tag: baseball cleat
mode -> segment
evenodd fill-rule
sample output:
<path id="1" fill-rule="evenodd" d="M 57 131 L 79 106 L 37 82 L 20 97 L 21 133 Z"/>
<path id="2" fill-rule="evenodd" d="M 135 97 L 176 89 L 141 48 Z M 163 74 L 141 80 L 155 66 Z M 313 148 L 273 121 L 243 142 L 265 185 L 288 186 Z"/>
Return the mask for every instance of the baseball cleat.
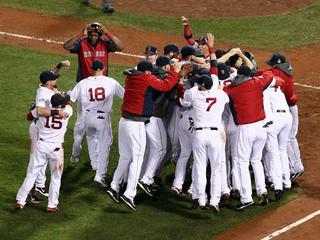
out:
<path id="1" fill-rule="evenodd" d="M 16 210 L 20 210 L 19 211 L 23 209 L 24 207 L 24 205 L 17 203 L 16 204 Z"/>
<path id="2" fill-rule="evenodd" d="M 115 11 L 113 7 L 111 6 L 110 6 L 103 8 L 102 12 L 103 11 L 105 13 L 113 13 Z"/>
<path id="3" fill-rule="evenodd" d="M 95 175 L 94 182 L 95 182 L 102 186 L 103 188 L 107 188 L 107 184 L 105 180 L 105 178 L 100 178 L 96 176 Z"/>
<path id="4" fill-rule="evenodd" d="M 208 207 L 209 210 L 213 210 L 214 212 L 219 213 L 220 212 L 219 205 L 217 204 L 209 204 Z"/>
<path id="5" fill-rule="evenodd" d="M 49 194 L 43 186 L 43 188 L 41 187 L 37 187 L 36 185 L 35 190 L 35 191 L 39 192 L 42 196 L 48 197 L 49 195 Z"/>
<path id="6" fill-rule="evenodd" d="M 75 164 L 79 163 L 80 160 L 79 157 L 74 157 L 76 156 L 71 155 L 70 160 L 71 163 Z"/>
<path id="7" fill-rule="evenodd" d="M 260 196 L 259 205 L 261 206 L 266 205 L 270 202 L 269 201 L 267 193 L 265 193 Z"/>
<path id="8" fill-rule="evenodd" d="M 301 176 L 304 172 L 304 170 L 301 171 L 294 174 L 290 177 L 291 183 L 295 182 L 297 178 Z"/>
<path id="9" fill-rule="evenodd" d="M 184 194 L 182 191 L 182 189 L 180 189 L 174 186 L 172 186 L 171 189 L 177 196 L 183 196 Z"/>
<path id="10" fill-rule="evenodd" d="M 222 195 L 220 199 L 220 204 L 219 202 L 220 207 L 228 207 L 230 204 L 230 200 L 229 202 L 230 196 L 228 193 L 226 193 Z"/>
<path id="11" fill-rule="evenodd" d="M 61 210 L 57 207 L 51 208 L 49 207 L 48 206 L 46 211 L 49 213 L 56 213 L 60 211 Z"/>
<path id="12" fill-rule="evenodd" d="M 113 188 L 109 187 L 107 190 L 108 195 L 109 195 L 114 202 L 118 203 L 120 202 L 119 197 L 119 193 L 116 192 Z"/>
<path id="13" fill-rule="evenodd" d="M 282 197 L 283 195 L 283 191 L 281 190 L 276 190 L 274 191 L 275 197 L 275 199 L 279 201 Z"/>
<path id="14" fill-rule="evenodd" d="M 192 204 L 190 208 L 192 209 L 196 209 L 200 206 L 199 205 L 198 199 L 193 199 Z"/>
<path id="15" fill-rule="evenodd" d="M 27 197 L 27 200 L 32 203 L 35 204 L 41 203 L 40 202 L 40 201 L 38 197 L 34 194 L 29 193 Z"/>
<path id="16" fill-rule="evenodd" d="M 133 200 L 130 199 L 124 195 L 121 195 L 120 198 L 129 208 L 135 211 L 136 211 L 136 206 L 133 201 Z"/>
<path id="17" fill-rule="evenodd" d="M 151 190 L 151 186 L 142 182 L 143 181 L 138 181 L 138 185 L 148 196 L 153 197 L 153 195 Z"/>
<path id="18" fill-rule="evenodd" d="M 239 200 L 240 198 L 240 191 L 236 189 L 232 189 L 234 190 L 231 190 L 231 197 L 236 200 Z"/>
<path id="19" fill-rule="evenodd" d="M 236 206 L 236 210 L 243 210 L 245 208 L 250 206 L 254 204 L 254 203 L 255 202 L 251 201 L 246 203 L 241 203 Z"/>

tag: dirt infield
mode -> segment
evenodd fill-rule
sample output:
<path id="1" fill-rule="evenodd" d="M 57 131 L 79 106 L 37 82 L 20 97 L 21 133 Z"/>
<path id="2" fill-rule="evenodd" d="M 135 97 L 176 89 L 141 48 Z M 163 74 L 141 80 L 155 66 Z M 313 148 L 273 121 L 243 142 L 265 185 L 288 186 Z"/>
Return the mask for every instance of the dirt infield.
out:
<path id="1" fill-rule="evenodd" d="M 320 106 L 317 102 L 319 98 L 319 90 L 297 86 L 296 90 L 299 100 L 299 109 L 300 121 L 299 140 L 301 148 L 302 156 L 306 171 L 299 181 L 300 187 L 304 190 L 305 194 L 300 198 L 263 215 L 223 235 L 218 239 L 259 239 L 319 209 L 320 203 L 320 173 L 319 175 L 320 165 L 319 157 L 320 141 L 316 140 L 320 133 L 319 129 L 320 111 Z M 0 8 L 0 31 L 43 38 L 49 38 L 58 41 L 63 41 L 70 36 L 79 32 L 86 23 L 83 21 L 49 16 L 17 10 L 9 8 Z M 122 27 L 107 26 L 109 30 L 122 40 L 125 46 L 125 52 L 137 54 L 142 54 L 144 47 L 148 44 L 155 44 L 160 50 L 166 43 L 176 43 L 182 46 L 185 42 L 182 36 L 175 36 L 163 33 L 153 32 L 147 32 L 140 30 L 134 30 Z M 318 77 L 320 73 L 320 69 L 313 66 L 318 61 L 318 54 L 320 51 L 320 45 L 311 45 L 283 51 L 289 58 L 293 66 L 297 82 L 307 84 L 320 86 L 318 82 Z M 0 35 L 0 43 L 10 44 L 62 54 L 68 55 L 61 45 L 32 40 L 28 40 Z M 279 239 L 309 239 L 306 234 L 314 233 L 319 235 L 320 231 L 320 224 L 319 219 L 308 222 L 305 229 L 303 225 L 282 235 Z M 263 63 L 273 52 L 263 50 L 247 48 L 245 48 L 255 54 L 257 60 L 261 67 L 266 67 Z M 135 64 L 139 59 L 111 54 L 110 62 L 131 65 Z M 289 3 L 298 2 L 301 7 L 313 1 L 284 1 Z M 126 1 L 115 1 L 115 7 L 125 11 L 125 9 L 119 7 Z M 222 48 L 231 47 L 228 44 L 217 42 L 217 48 Z M 258 3 L 266 2 L 270 4 L 277 1 L 255 1 Z M 202 6 L 205 1 L 198 1 L 197 5 Z M 137 1 L 129 1 L 128 10 L 130 5 Z M 177 4 L 178 1 L 170 1 L 170 4 Z M 185 3 L 194 1 L 184 1 Z M 229 1 L 229 3 L 234 3 L 234 1 Z M 134 7 L 130 11 L 135 11 Z M 175 12 L 175 15 L 180 14 Z"/>

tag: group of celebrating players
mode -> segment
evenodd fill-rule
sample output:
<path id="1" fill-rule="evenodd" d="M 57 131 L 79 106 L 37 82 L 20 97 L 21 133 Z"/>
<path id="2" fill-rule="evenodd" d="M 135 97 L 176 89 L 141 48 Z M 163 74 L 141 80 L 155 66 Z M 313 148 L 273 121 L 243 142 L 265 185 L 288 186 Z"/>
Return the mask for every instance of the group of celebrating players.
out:
<path id="1" fill-rule="evenodd" d="M 40 78 L 41 84 L 37 91 L 36 101 L 27 118 L 32 121 L 30 128 L 30 136 L 32 144 L 27 175 L 17 194 L 16 209 L 23 209 L 28 198 L 33 203 L 37 202 L 36 191 L 48 197 L 47 212 L 57 212 L 64 157 L 62 145 L 68 120 L 72 114 L 72 103 L 77 102 L 77 121 L 74 128 L 74 141 L 70 163 L 77 164 L 80 159 L 82 138 L 86 136 L 90 161 L 95 174 L 94 181 L 102 185 L 113 201 L 119 204 L 121 199 L 131 210 L 137 210 L 134 200 L 139 186 L 149 197 L 154 197 L 155 191 L 154 185 L 158 183 L 165 163 L 171 160 L 175 165 L 175 176 L 171 189 L 177 196 L 192 195 L 192 208 L 210 209 L 218 213 L 221 207 L 230 205 L 230 197 L 241 200 L 236 209 L 241 210 L 254 204 L 249 167 L 251 163 L 259 205 L 269 204 L 268 187 L 274 188 L 274 198 L 278 200 L 304 170 L 296 137 L 298 129 L 298 116 L 297 99 L 294 92 L 292 69 L 285 56 L 279 53 L 274 54 L 267 62 L 269 69 L 259 69 L 252 53 L 236 48 L 227 50 L 215 49 L 213 36 L 210 32 L 195 41 L 187 18 L 181 17 L 185 38 L 188 44 L 179 49 L 176 44 L 167 44 L 163 50 L 163 55 L 159 56 L 156 46 L 148 45 L 145 50 L 145 59 L 139 62 L 136 67 L 124 70 L 125 80 L 124 88 L 113 78 L 108 77 L 108 52 L 123 51 L 122 42 L 99 23 L 92 23 L 86 26 L 81 33 L 65 41 L 64 48 L 72 53 L 78 54 L 79 66 L 76 86 L 66 94 L 58 91 L 56 82 L 59 77 L 59 69 L 70 67 L 70 61 L 62 61 L 52 69 L 41 73 Z M 119 161 L 111 182 L 107 184 L 106 176 L 112 139 L 111 116 L 114 95 L 122 98 L 121 115 L 118 132 Z M 48 162 L 52 173 L 48 194 L 45 189 L 45 171 Z M 185 188 L 186 173 L 191 169 L 191 185 Z"/>

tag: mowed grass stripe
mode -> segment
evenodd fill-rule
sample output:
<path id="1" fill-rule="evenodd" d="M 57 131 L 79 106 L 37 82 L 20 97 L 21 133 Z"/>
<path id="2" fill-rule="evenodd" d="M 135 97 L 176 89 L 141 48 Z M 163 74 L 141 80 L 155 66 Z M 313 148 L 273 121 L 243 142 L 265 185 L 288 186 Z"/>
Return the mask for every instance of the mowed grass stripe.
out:
<path id="1" fill-rule="evenodd" d="M 153 201 L 147 198 L 140 191 L 136 199 L 138 210 L 133 213 L 123 204 L 114 204 L 103 190 L 93 184 L 94 173 L 91 169 L 85 143 L 81 158 L 81 164 L 72 167 L 68 162 L 72 144 L 72 131 L 76 116 L 72 117 L 65 139 L 65 168 L 62 180 L 60 200 L 61 214 L 48 214 L 44 211 L 46 206 L 46 200 L 38 205 L 28 205 L 20 214 L 14 211 L 16 193 L 25 176 L 29 158 L 28 122 L 26 121 L 25 114 L 35 95 L 39 82 L 38 78 L 41 71 L 49 68 L 65 58 L 65 56 L 45 53 L 28 49 L 16 48 L 5 45 L 0 45 L 1 56 L 6 60 L 0 66 L 1 74 L 0 89 L 0 107 L 1 111 L 0 126 L 0 166 L 0 200 L 1 204 L 0 213 L 0 231 L 1 239 L 89 239 L 141 239 L 209 239 L 240 224 L 248 221 L 254 217 L 281 205 L 301 195 L 301 189 L 295 189 L 286 195 L 280 203 L 274 202 L 265 207 L 254 207 L 243 212 L 239 212 L 229 209 L 222 209 L 219 216 L 208 211 L 194 210 L 189 209 L 191 202 L 190 198 L 177 199 L 170 191 L 170 186 L 173 178 L 174 168 L 172 164 L 168 164 L 165 169 L 162 178 L 165 184 L 161 191 Z M 108 177 L 110 181 L 118 160 L 117 135 L 120 101 L 115 98 L 112 122 L 113 127 L 114 143 L 111 150 Z M 67 90 L 75 86 L 76 64 L 76 57 L 71 58 L 72 67 L 67 71 L 62 70 L 58 83 L 60 90 Z M 110 65 L 110 75 L 123 83 L 122 71 L 126 66 Z M 238 202 L 234 201 L 231 205 L 235 206 Z"/>
<path id="2" fill-rule="evenodd" d="M 272 16 L 254 17 L 250 17 L 234 19 L 191 19 L 191 24 L 196 36 L 202 35 L 208 32 L 214 33 L 217 40 L 224 42 L 232 43 L 236 45 L 242 45 L 275 50 L 282 50 L 308 44 L 320 43 L 320 5 L 317 1 L 315 4 L 292 12 Z M 7 6 L 37 12 L 68 17 L 85 19 L 89 21 L 99 21 L 108 24 L 116 24 L 133 28 L 145 29 L 145 30 L 166 32 L 178 35 L 182 35 L 182 29 L 179 17 L 157 17 L 117 11 L 111 15 L 103 14 L 99 8 L 94 6 L 87 7 L 77 0 L 53 0 L 49 1 L 35 0 L 24 1 L 22 0 L 12 0 L 10 1 L 0 0 L 0 6 Z"/>

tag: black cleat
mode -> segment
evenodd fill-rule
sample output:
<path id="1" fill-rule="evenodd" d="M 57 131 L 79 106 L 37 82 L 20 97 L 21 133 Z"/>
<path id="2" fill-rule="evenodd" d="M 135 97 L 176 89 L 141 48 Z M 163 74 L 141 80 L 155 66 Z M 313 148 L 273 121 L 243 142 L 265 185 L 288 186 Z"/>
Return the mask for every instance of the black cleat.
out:
<path id="1" fill-rule="evenodd" d="M 301 171 L 296 173 L 292 175 L 291 175 L 290 179 L 293 184 L 299 176 L 300 177 L 304 172 L 304 170 Z"/>
<path id="2" fill-rule="evenodd" d="M 231 197 L 236 200 L 240 200 L 240 191 L 236 189 L 232 189 L 234 190 L 231 190 Z"/>
<path id="3" fill-rule="evenodd" d="M 254 203 L 252 200 L 251 202 L 243 203 L 241 203 L 236 206 L 236 210 L 243 210 L 245 208 L 250 206 L 254 204 Z"/>
<path id="4" fill-rule="evenodd" d="M 16 210 L 19 211 L 23 210 L 24 206 L 24 205 L 17 203 L 16 204 Z"/>
<path id="5" fill-rule="evenodd" d="M 37 187 L 35 187 L 35 191 L 38 192 L 43 196 L 48 197 L 49 195 L 49 194 L 46 190 L 45 188 Z"/>
<path id="6" fill-rule="evenodd" d="M 107 192 L 111 198 L 114 202 L 119 203 L 120 201 L 119 197 L 119 193 L 116 192 L 113 188 L 109 187 L 107 190 Z"/>
<path id="7" fill-rule="evenodd" d="M 27 200 L 32 203 L 35 204 L 41 203 L 40 202 L 39 198 L 34 194 L 30 193 L 29 193 L 27 197 Z"/>
<path id="8" fill-rule="evenodd" d="M 113 13 L 115 11 L 113 7 L 111 6 L 107 6 L 109 7 L 105 7 L 101 10 L 105 13 Z"/>
<path id="9" fill-rule="evenodd" d="M 153 197 L 153 195 L 151 190 L 151 186 L 142 182 L 143 181 L 138 181 L 138 185 L 148 196 Z"/>
<path id="10" fill-rule="evenodd" d="M 127 197 L 125 195 L 121 195 L 120 198 L 129 208 L 135 211 L 136 211 L 136 206 L 133 201 L 134 200 L 131 200 Z"/>
<path id="11" fill-rule="evenodd" d="M 221 212 L 220 211 L 219 206 L 218 204 L 209 204 L 208 207 L 208 209 L 212 210 L 217 213 Z"/>
<path id="12" fill-rule="evenodd" d="M 275 198 L 278 202 L 282 197 L 283 195 L 283 191 L 281 190 L 276 190 L 274 191 L 275 197 Z"/>
<path id="13" fill-rule="evenodd" d="M 267 193 L 265 193 L 260 196 L 259 205 L 261 206 L 266 205 L 270 202 L 269 201 Z"/>
<path id="14" fill-rule="evenodd" d="M 192 209 L 196 209 L 200 206 L 199 205 L 198 199 L 193 199 L 192 204 L 190 208 Z"/>
<path id="15" fill-rule="evenodd" d="M 230 206 L 230 202 L 229 198 L 230 200 L 230 195 L 227 193 L 226 193 L 221 196 L 219 206 L 222 207 L 226 207 Z"/>

